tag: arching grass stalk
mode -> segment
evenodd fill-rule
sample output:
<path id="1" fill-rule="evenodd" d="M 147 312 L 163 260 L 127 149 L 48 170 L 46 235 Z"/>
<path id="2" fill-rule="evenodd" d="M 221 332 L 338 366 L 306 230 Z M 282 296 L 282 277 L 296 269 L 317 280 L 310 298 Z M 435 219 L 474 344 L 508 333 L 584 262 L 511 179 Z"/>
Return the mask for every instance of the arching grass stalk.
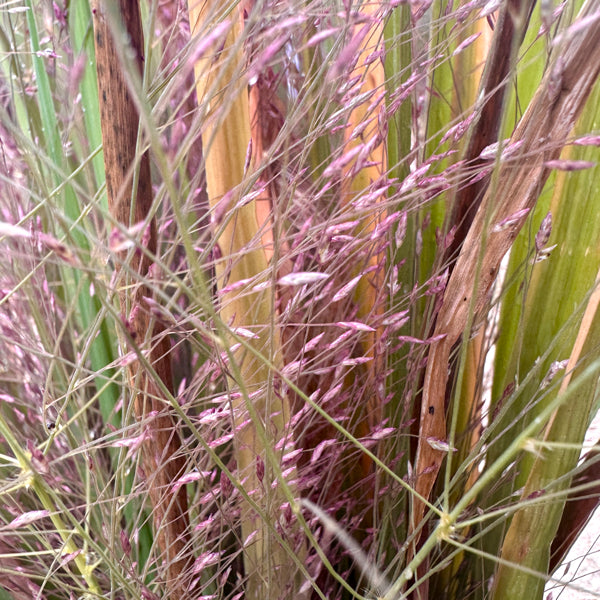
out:
<path id="1" fill-rule="evenodd" d="M 50 494 L 51 487 L 45 480 L 43 475 L 37 471 L 32 461 L 31 453 L 23 449 L 14 435 L 9 424 L 5 421 L 4 417 L 0 411 L 0 433 L 10 448 L 14 455 L 21 472 L 18 478 L 20 486 L 33 491 L 51 520 L 64 545 L 61 551 L 62 555 L 74 555 L 74 561 L 87 586 L 89 593 L 97 597 L 101 597 L 101 590 L 93 572 L 97 565 L 91 561 L 85 548 L 79 547 L 75 541 L 75 535 L 82 535 L 84 539 L 88 537 L 83 527 L 75 522 L 72 528 L 69 528 L 58 511 L 56 504 Z"/>
<path id="2" fill-rule="evenodd" d="M 503 454 L 492 464 L 488 465 L 471 487 L 449 513 L 442 514 L 432 533 L 423 544 L 402 574 L 394 583 L 391 590 L 386 596 L 386 600 L 394 600 L 398 594 L 414 576 L 419 566 L 428 556 L 436 545 L 460 533 L 461 526 L 460 516 L 463 512 L 501 473 L 515 458 L 528 448 L 552 415 L 583 387 L 589 384 L 589 380 L 598 374 L 600 367 L 600 360 L 596 360 L 586 368 L 565 392 L 554 399 L 512 442 Z M 537 578 L 544 577 L 544 572 L 538 570 Z M 511 560 L 509 564 L 516 564 Z"/>

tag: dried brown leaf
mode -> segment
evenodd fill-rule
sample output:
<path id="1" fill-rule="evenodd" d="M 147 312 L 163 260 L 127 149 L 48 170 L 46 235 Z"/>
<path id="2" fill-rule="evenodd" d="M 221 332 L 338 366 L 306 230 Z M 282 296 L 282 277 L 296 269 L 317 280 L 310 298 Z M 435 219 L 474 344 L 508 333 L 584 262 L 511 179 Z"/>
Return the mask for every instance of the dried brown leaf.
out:
<path id="1" fill-rule="evenodd" d="M 139 157 L 136 152 L 139 117 L 127 80 L 120 66 L 121 60 L 117 46 L 111 26 L 110 7 L 107 3 L 96 1 L 93 7 L 95 40 L 101 124 L 109 210 L 113 218 L 127 228 L 145 221 L 153 203 L 149 156 L 145 154 Z M 189 545 L 189 528 L 186 489 L 174 490 L 171 485 L 183 474 L 184 462 L 178 454 L 180 439 L 171 416 L 165 413 L 162 394 L 152 376 L 146 373 L 139 360 L 133 360 L 128 366 L 132 388 L 138 390 L 133 397 L 136 417 L 147 422 L 150 433 L 142 448 L 143 467 L 148 479 L 148 488 L 153 508 L 154 519 L 158 526 L 158 543 L 166 558 L 169 598 L 188 598 L 187 581 L 184 576 L 190 566 Z M 170 344 L 161 327 L 151 318 L 142 298 L 152 296 L 151 291 L 140 284 L 134 292 L 124 291 L 121 295 L 121 306 L 131 305 L 133 309 L 127 323 L 131 335 L 138 344 L 144 344 L 148 338 L 159 340 L 148 353 L 148 358 L 161 380 L 168 389 L 172 389 L 170 354 Z M 139 3 L 122 0 L 113 9 L 119 11 L 141 74 L 144 47 Z M 143 277 L 147 276 L 151 266 L 150 261 L 144 253 L 135 253 L 129 265 Z M 156 224 L 152 218 L 141 242 L 151 254 L 156 251 Z M 130 203 L 134 167 L 139 159 L 139 173 L 134 212 L 132 216 Z"/>
<path id="2" fill-rule="evenodd" d="M 565 37 L 533 99 L 511 138 L 511 144 L 522 141 L 517 159 L 510 165 L 501 165 L 496 187 L 488 189 L 465 240 L 458 260 L 447 287 L 436 324 L 435 335 L 446 334 L 445 338 L 431 348 L 426 371 L 416 465 L 417 478 L 416 491 L 426 499 L 429 495 L 445 454 L 432 448 L 425 440 L 430 437 L 446 438 L 444 402 L 448 377 L 448 364 L 451 348 L 459 339 L 468 323 L 470 309 L 476 314 L 483 309 L 503 258 L 515 239 L 523 223 L 514 223 L 504 229 L 496 227 L 510 216 L 526 209 L 533 209 L 549 173 L 545 163 L 558 158 L 600 72 L 600 21 L 589 19 L 589 25 L 575 37 Z M 415 500 L 411 524 L 414 530 L 423 519 L 424 503 Z M 584 18 L 599 8 L 599 1 L 587 3 L 580 16 Z M 433 465 L 435 470 L 429 470 L 425 476 L 417 475 Z M 428 409 L 434 407 L 433 413 Z"/>

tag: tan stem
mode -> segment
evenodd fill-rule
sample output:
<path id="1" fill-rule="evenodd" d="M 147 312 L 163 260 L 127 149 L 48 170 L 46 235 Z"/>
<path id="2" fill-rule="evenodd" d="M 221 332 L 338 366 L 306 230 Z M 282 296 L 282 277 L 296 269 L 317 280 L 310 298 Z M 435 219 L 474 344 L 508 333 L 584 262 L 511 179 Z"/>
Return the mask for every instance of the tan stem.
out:
<path id="1" fill-rule="evenodd" d="M 246 573 L 245 597 L 250 600 L 296 597 L 296 568 L 293 559 L 274 532 L 285 497 L 281 488 L 287 483 L 279 481 L 273 486 L 280 470 L 281 453 L 288 451 L 292 442 L 288 429 L 290 418 L 289 404 L 285 394 L 275 394 L 274 374 L 264 358 L 277 367 L 281 365 L 280 333 L 275 320 L 272 287 L 266 291 L 253 290 L 255 285 L 273 277 L 273 270 L 269 262 L 273 252 L 273 243 L 270 203 L 267 197 L 242 199 L 257 160 L 255 147 L 262 150 L 262 139 L 252 139 L 247 83 L 244 79 L 243 26 L 243 8 L 241 4 L 227 14 L 229 27 L 211 49 L 195 62 L 196 84 L 199 109 L 206 112 L 202 135 L 209 205 L 214 214 L 217 255 L 215 262 L 216 285 L 219 291 L 220 317 L 225 327 L 250 329 L 254 335 L 246 347 L 232 353 L 235 364 L 230 370 L 231 406 L 235 431 L 234 445 L 237 471 L 245 489 L 260 508 L 262 515 L 247 501 L 241 502 L 241 526 L 244 543 L 244 565 Z M 222 4 L 215 0 L 199 2 L 190 0 L 189 9 L 192 36 L 208 35 L 219 22 L 218 11 Z M 229 292 L 221 290 L 239 280 L 250 280 L 245 287 Z M 274 449 L 284 436 L 283 451 Z M 228 336 L 224 344 L 231 345 L 236 341 Z"/>

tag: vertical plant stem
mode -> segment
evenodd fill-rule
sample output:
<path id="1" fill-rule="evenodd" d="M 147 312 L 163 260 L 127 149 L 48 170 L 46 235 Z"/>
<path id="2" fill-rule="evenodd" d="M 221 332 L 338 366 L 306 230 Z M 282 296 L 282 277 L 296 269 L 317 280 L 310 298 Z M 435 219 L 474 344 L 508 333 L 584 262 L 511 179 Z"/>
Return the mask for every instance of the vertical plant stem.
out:
<path id="1" fill-rule="evenodd" d="M 366 99 L 354 107 L 350 114 L 347 126 L 344 130 L 344 151 L 350 152 L 361 145 L 363 149 L 359 158 L 352 160 L 342 171 L 341 195 L 342 205 L 346 207 L 355 199 L 381 183 L 381 179 L 387 171 L 387 160 L 384 140 L 385 132 L 381 129 L 385 108 L 385 74 L 383 64 L 379 59 L 367 64 L 368 57 L 379 50 L 384 40 L 383 22 L 378 3 L 363 5 L 363 13 L 373 22 L 357 49 L 358 58 L 357 65 L 348 76 L 361 81 L 357 94 L 364 94 Z M 381 295 L 384 277 L 385 253 L 377 247 L 379 240 L 366 243 L 366 259 L 359 264 L 352 275 L 365 271 L 358 284 L 354 296 L 358 306 L 357 315 L 362 319 L 372 319 L 382 314 L 385 307 Z M 380 425 L 383 414 L 382 410 L 383 400 L 377 386 L 379 376 L 383 371 L 383 358 L 378 344 L 382 329 L 377 329 L 365 336 L 365 355 L 372 359 L 366 368 L 365 403 L 367 428 Z M 354 235 L 367 240 L 371 237 L 378 223 L 385 218 L 386 212 L 382 205 L 382 199 L 380 195 L 367 209 Z M 353 36 L 359 37 L 365 24 L 354 26 Z M 357 136 L 357 130 L 363 131 Z"/>
<path id="2" fill-rule="evenodd" d="M 494 36 L 492 45 L 485 63 L 485 68 L 478 94 L 483 98 L 481 107 L 470 131 L 467 145 L 462 157 L 471 169 L 482 165 L 481 152 L 487 146 L 497 141 L 505 114 L 504 105 L 511 73 L 535 3 L 531 0 L 510 0 L 503 5 L 494 28 Z M 466 236 L 483 196 L 488 180 L 482 179 L 459 188 L 452 203 L 451 226 L 455 225 L 458 229 L 446 254 L 448 258 L 455 258 Z"/>
<path id="3" fill-rule="evenodd" d="M 215 231 L 219 257 L 215 264 L 217 290 L 223 290 L 227 284 L 262 276 L 270 270 L 263 234 L 272 230 L 269 211 L 259 210 L 255 199 L 241 203 L 246 172 L 252 165 L 246 158 L 250 145 L 251 133 L 248 94 L 241 69 L 244 63 L 242 51 L 242 11 L 239 5 L 228 12 L 230 22 L 218 55 L 209 51 L 195 63 L 198 99 L 201 110 L 209 110 L 202 135 L 208 196 L 211 210 L 220 215 Z M 273 448 L 285 436 L 290 414 L 287 397 L 274 393 L 272 370 L 260 355 L 267 356 L 271 364 L 280 365 L 280 333 L 274 324 L 273 290 L 255 292 L 251 284 L 235 291 L 219 294 L 221 319 L 225 326 L 240 327 L 251 330 L 255 337 L 250 342 L 255 352 L 240 350 L 233 353 L 240 379 L 230 378 L 233 418 L 236 431 L 234 442 L 237 470 L 249 494 L 263 507 L 269 521 L 277 522 L 281 504 L 284 500 L 280 486 L 288 484 L 279 480 L 274 490 L 271 484 L 280 465 L 269 465 L 265 444 Z M 295 597 L 295 574 L 297 570 L 292 558 L 273 535 L 272 526 L 257 514 L 248 503 L 243 502 L 241 521 L 246 577 L 246 599 L 255 600 Z M 190 0 L 189 7 L 192 35 L 206 33 L 217 21 L 218 1 L 198 2 Z M 252 402 L 250 414 L 258 419 L 248 419 L 248 402 Z M 288 437 L 282 451 L 288 451 L 291 442 Z M 223 343 L 231 344 L 229 337 Z M 262 198 L 261 209 L 266 206 Z"/>
<path id="4" fill-rule="evenodd" d="M 109 13 L 109 3 L 99 2 L 94 5 L 94 28 L 101 120 L 109 211 L 115 220 L 127 227 L 142 222 L 146 225 L 141 244 L 150 255 L 156 254 L 156 222 L 150 215 L 152 204 L 152 190 L 149 155 L 136 152 L 139 123 L 139 115 L 121 68 L 115 45 L 129 42 L 132 55 L 141 73 L 143 54 L 142 26 L 138 3 L 121 0 L 118 4 L 119 13 L 114 16 L 123 19 L 122 30 L 112 30 L 113 13 Z M 190 565 L 187 502 L 185 487 L 172 492 L 172 484 L 183 472 L 185 466 L 182 456 L 178 454 L 181 442 L 171 416 L 165 413 L 166 406 L 157 384 L 137 360 L 128 367 L 136 417 L 147 426 L 151 436 L 142 446 L 142 463 L 147 478 L 159 546 L 165 557 L 168 595 L 173 599 L 187 598 L 189 581 L 185 576 Z M 133 341 L 141 348 L 150 347 L 145 353 L 163 384 L 171 390 L 170 342 L 159 325 L 155 323 L 144 303 L 144 297 L 151 296 L 152 292 L 143 280 L 148 276 L 151 263 L 146 252 L 132 252 L 127 270 L 123 269 L 119 280 L 121 308 L 126 313 Z M 128 272 L 139 275 L 140 281 L 126 281 Z"/>
<path id="5" fill-rule="evenodd" d="M 479 334 L 470 339 L 463 360 L 459 360 L 458 369 L 457 388 L 460 392 L 452 403 L 450 424 L 448 429 L 449 445 L 458 447 L 458 452 L 448 457 L 445 482 L 444 511 L 448 509 L 464 492 L 464 487 L 458 485 L 450 498 L 450 481 L 470 452 L 478 437 L 475 425 L 481 422 L 482 398 L 484 387 L 481 383 L 483 378 L 483 365 L 487 348 L 485 341 L 485 327 L 481 327 Z M 468 107 L 476 108 L 478 89 L 484 88 L 482 78 L 485 73 L 486 58 L 491 50 L 492 37 L 490 28 L 485 18 L 479 18 L 467 29 L 466 33 L 481 35 L 478 39 L 456 57 L 455 70 L 457 74 L 469 73 L 469 77 L 456 76 L 458 110 Z M 472 482 L 477 475 L 475 468 L 467 478 Z M 456 221 L 452 220 L 446 225 L 447 231 L 456 225 Z M 453 256 L 451 250 L 444 258 Z M 469 481 L 465 478 L 465 487 L 469 486 Z M 465 140 L 467 148 L 470 142 Z M 461 236 L 455 234 L 454 239 Z M 454 207 L 454 202 L 449 204 Z"/>
<path id="6" fill-rule="evenodd" d="M 406 83 L 411 71 L 412 53 L 412 40 L 410 34 L 411 8 L 407 5 L 401 5 L 392 10 L 384 29 L 386 54 L 384 63 L 388 102 L 393 93 Z M 412 102 L 410 94 L 395 111 L 389 104 L 387 110 L 387 148 L 388 176 L 402 181 L 409 173 L 407 157 L 411 147 Z M 406 379 L 408 373 L 405 347 L 387 355 L 389 373 L 386 383 L 386 390 L 395 394 L 386 411 L 392 423 L 399 424 L 408 419 L 407 414 L 413 411 L 407 404 Z M 406 520 L 408 502 L 405 493 L 397 497 L 385 497 L 383 513 L 391 516 L 383 522 L 395 522 L 395 526 L 380 532 L 383 547 L 393 552 L 393 542 L 403 543 L 407 534 Z M 412 289 L 414 282 L 412 267 L 415 263 L 412 245 L 403 243 L 403 239 L 397 242 L 394 235 L 388 260 L 389 265 L 408 265 L 398 269 L 398 273 L 393 273 L 391 283 L 399 287 L 401 282 L 406 282 L 407 289 Z M 389 444 L 388 455 L 403 456 L 399 472 L 405 472 L 409 458 L 410 438 L 406 436 L 398 436 Z M 388 307 L 392 310 L 397 304 L 397 297 L 402 297 L 402 290 L 388 298 Z M 415 319 L 409 319 L 408 324 L 402 329 L 402 333 L 416 335 L 412 329 Z M 412 228 L 414 219 L 407 219 L 408 239 L 414 239 Z M 390 209 L 400 211 L 405 209 L 402 203 L 398 203 Z M 415 311 L 417 303 L 411 303 L 411 309 Z"/>

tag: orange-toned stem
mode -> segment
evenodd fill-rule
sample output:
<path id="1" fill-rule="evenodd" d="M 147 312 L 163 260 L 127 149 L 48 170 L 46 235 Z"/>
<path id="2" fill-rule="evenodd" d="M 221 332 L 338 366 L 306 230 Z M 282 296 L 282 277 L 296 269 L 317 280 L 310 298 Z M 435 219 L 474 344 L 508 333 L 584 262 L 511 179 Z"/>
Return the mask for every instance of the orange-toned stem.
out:
<path id="1" fill-rule="evenodd" d="M 288 398 L 274 393 L 272 364 L 279 368 L 281 362 L 280 333 L 275 322 L 272 290 L 255 290 L 255 283 L 272 276 L 273 240 L 269 197 L 241 199 L 248 190 L 258 160 L 255 149 L 247 160 L 248 148 L 262 148 L 262 136 L 252 139 L 248 91 L 243 72 L 245 65 L 243 7 L 241 3 L 228 13 L 222 35 L 213 48 L 195 61 L 196 89 L 200 110 L 206 111 L 202 134 L 208 198 L 211 210 L 222 217 L 214 232 L 220 255 L 215 264 L 216 285 L 219 290 L 219 313 L 223 326 L 250 328 L 255 335 L 247 343 L 253 351 L 242 348 L 231 353 L 235 362 L 229 381 L 232 390 L 242 390 L 241 394 L 231 394 L 232 414 L 235 428 L 234 449 L 238 477 L 261 510 L 261 515 L 250 502 L 241 501 L 241 534 L 246 543 L 243 555 L 246 574 L 245 593 L 246 600 L 296 597 L 297 568 L 290 553 L 273 532 L 272 524 L 279 518 L 280 507 L 285 500 L 283 488 L 287 483 L 279 480 L 276 489 L 262 483 L 276 479 L 281 467 L 275 462 L 280 455 L 272 450 L 284 437 L 286 450 L 292 443 L 289 432 L 290 412 Z M 222 25 L 219 2 L 190 0 L 188 4 L 192 36 L 201 36 Z M 243 288 L 226 291 L 226 285 L 241 281 L 252 281 Z M 234 340 L 225 332 L 224 344 L 233 345 Z M 259 474 L 257 464 L 264 465 L 264 472 Z"/>
<path id="2" fill-rule="evenodd" d="M 378 3 L 365 3 L 360 10 L 372 19 L 371 26 L 359 45 L 356 66 L 349 75 L 350 80 L 359 76 L 360 82 L 356 94 L 364 94 L 367 99 L 356 105 L 350 113 L 344 133 L 344 153 L 351 152 L 359 146 L 368 151 L 359 153 L 357 157 L 343 168 L 341 182 L 341 204 L 345 207 L 371 190 L 373 185 L 379 184 L 387 171 L 387 159 L 384 141 L 385 135 L 380 126 L 382 113 L 385 109 L 385 75 L 383 62 L 378 59 L 372 61 L 369 57 L 382 47 L 384 23 L 379 14 L 381 8 Z M 384 288 L 385 251 L 381 250 L 381 240 L 372 240 L 371 235 L 386 216 L 384 204 L 385 195 L 380 195 L 376 201 L 367 207 L 355 234 L 364 240 L 363 250 L 364 257 L 346 273 L 348 280 L 364 272 L 354 292 L 358 318 L 370 324 L 376 323 L 386 309 L 381 295 Z M 385 370 L 385 357 L 380 349 L 381 327 L 376 326 L 373 332 L 365 333 L 362 344 L 364 355 L 372 360 L 361 367 L 365 376 L 363 414 L 357 427 L 359 435 L 364 435 L 381 423 L 383 416 L 383 399 L 378 389 L 378 379 Z M 362 36 L 365 24 L 354 26 L 352 36 Z M 369 459 L 363 456 L 362 465 L 366 475 L 372 467 Z"/>

